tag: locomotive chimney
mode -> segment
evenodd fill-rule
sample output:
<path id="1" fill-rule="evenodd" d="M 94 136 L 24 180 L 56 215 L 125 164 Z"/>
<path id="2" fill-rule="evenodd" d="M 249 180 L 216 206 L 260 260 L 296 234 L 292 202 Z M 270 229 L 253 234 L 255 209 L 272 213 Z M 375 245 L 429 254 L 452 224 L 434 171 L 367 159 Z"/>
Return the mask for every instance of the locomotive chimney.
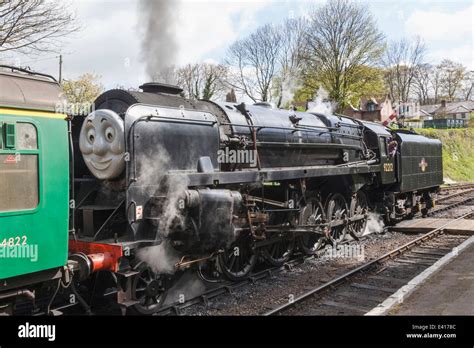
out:
<path id="1" fill-rule="evenodd" d="M 164 93 L 168 94 L 177 95 L 184 91 L 179 86 L 167 84 L 154 82 L 148 82 L 150 83 L 145 83 L 139 87 L 143 92 L 148 93 Z"/>

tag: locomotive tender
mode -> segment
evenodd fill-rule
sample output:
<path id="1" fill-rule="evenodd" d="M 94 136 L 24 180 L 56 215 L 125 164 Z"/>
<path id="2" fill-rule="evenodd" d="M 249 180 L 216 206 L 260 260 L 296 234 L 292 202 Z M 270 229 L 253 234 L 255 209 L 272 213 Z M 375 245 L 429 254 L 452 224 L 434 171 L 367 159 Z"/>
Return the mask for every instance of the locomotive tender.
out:
<path id="1" fill-rule="evenodd" d="M 441 143 L 410 131 L 390 129 L 378 124 L 342 116 L 274 109 L 268 104 L 222 103 L 189 100 L 180 96 L 182 90 L 175 86 L 153 83 L 141 85 L 141 91 L 108 90 L 96 99 L 94 111 L 85 117 L 71 118 L 55 111 L 63 102 L 58 84 L 50 77 L 10 67 L 0 73 L 0 242 L 4 251 L 17 247 L 37 246 L 37 263 L 25 258 L 0 258 L 0 304 L 6 313 L 15 313 L 20 296 L 31 300 L 42 294 L 47 299 L 44 311 L 48 312 L 59 287 L 68 288 L 81 298 L 76 285 L 99 282 L 98 271 L 109 272 L 117 292 L 117 302 L 124 308 L 143 314 L 154 313 L 162 304 L 168 290 L 184 272 L 196 271 L 209 277 L 225 277 L 234 281 L 249 276 L 258 261 L 263 260 L 273 265 L 283 265 L 296 250 L 311 255 L 327 243 L 335 245 L 350 235 L 357 240 L 364 233 L 369 211 L 378 212 L 388 225 L 419 212 L 425 214 L 433 205 L 433 195 L 442 183 L 442 164 Z"/>

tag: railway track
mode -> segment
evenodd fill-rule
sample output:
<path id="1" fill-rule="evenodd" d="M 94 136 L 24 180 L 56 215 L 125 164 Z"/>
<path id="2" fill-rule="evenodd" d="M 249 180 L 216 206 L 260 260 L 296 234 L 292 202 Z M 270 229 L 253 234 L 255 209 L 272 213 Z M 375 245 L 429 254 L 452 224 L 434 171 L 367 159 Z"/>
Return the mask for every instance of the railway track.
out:
<path id="1" fill-rule="evenodd" d="M 172 304 L 166 305 L 158 310 L 154 315 L 181 315 L 183 310 L 192 306 L 202 303 L 206 304 L 215 297 L 227 294 L 233 294 L 233 292 L 246 285 L 256 283 L 259 281 L 272 276 L 285 270 L 286 269 L 290 269 L 295 266 L 304 262 L 304 259 L 311 256 L 297 255 L 297 257 L 289 261 L 285 265 L 278 267 L 269 267 L 254 273 L 244 280 L 232 282 L 227 280 L 223 281 L 216 287 L 208 290 L 199 295 L 192 298 L 182 303 L 176 302 Z"/>
<path id="2" fill-rule="evenodd" d="M 455 193 L 440 197 L 436 200 L 436 203 L 440 204 L 445 203 L 445 202 L 465 195 L 474 193 L 474 188 L 468 188 L 466 189 Z"/>
<path id="3" fill-rule="evenodd" d="M 445 212 L 459 207 L 464 205 L 468 205 L 474 202 L 474 188 L 447 196 L 437 200 L 437 204 L 441 204 L 444 206 L 439 207 L 439 206 L 427 214 L 428 217 L 434 217 L 439 215 Z M 455 202 L 449 202 L 453 200 Z"/>
<path id="4" fill-rule="evenodd" d="M 458 184 L 449 184 L 445 186 L 442 186 L 441 189 L 442 191 L 449 190 L 465 189 L 474 188 L 474 183 L 462 183 Z"/>
<path id="5" fill-rule="evenodd" d="M 464 235 L 451 235 L 446 233 L 446 229 L 451 223 L 474 215 L 474 209 L 469 212 L 448 222 L 439 228 L 433 230 L 389 252 L 354 269 L 279 305 L 262 315 L 268 316 L 280 314 L 291 315 L 329 315 L 334 314 L 341 315 L 358 315 L 365 314 L 424 270 L 433 264 L 442 257 L 450 252 L 469 237 Z"/>

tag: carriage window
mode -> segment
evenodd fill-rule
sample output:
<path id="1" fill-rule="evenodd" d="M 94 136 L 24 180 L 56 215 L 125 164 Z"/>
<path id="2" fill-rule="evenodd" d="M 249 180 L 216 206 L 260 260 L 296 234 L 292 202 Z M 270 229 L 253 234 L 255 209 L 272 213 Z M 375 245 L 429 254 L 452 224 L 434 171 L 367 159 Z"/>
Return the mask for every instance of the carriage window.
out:
<path id="1" fill-rule="evenodd" d="M 17 123 L 16 132 L 17 150 L 32 150 L 38 148 L 37 139 L 37 134 L 35 126 L 29 123 Z"/>
<path id="2" fill-rule="evenodd" d="M 386 142 L 386 138 L 384 137 L 380 137 L 379 142 L 380 150 L 380 154 L 381 156 L 385 156 L 387 155 L 387 151 L 386 146 L 387 146 Z"/>
<path id="3" fill-rule="evenodd" d="M 27 123 L 17 123 L 15 132 L 16 142 L 16 149 L 13 149 L 7 153 L 0 153 L 0 212 L 28 210 L 36 208 L 39 202 L 38 157 L 38 153 L 30 153 L 38 149 L 37 132 L 34 125 Z"/>

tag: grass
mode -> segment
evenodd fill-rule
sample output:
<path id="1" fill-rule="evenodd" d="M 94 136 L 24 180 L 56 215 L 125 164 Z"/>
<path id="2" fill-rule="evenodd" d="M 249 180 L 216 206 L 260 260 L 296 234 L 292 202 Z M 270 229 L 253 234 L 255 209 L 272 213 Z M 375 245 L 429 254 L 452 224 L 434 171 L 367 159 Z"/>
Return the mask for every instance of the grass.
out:
<path id="1" fill-rule="evenodd" d="M 465 128 L 461 129 L 416 129 L 415 131 L 427 137 L 438 139 L 442 142 L 443 148 L 443 163 L 444 179 L 459 182 L 474 182 L 474 128 Z"/>

